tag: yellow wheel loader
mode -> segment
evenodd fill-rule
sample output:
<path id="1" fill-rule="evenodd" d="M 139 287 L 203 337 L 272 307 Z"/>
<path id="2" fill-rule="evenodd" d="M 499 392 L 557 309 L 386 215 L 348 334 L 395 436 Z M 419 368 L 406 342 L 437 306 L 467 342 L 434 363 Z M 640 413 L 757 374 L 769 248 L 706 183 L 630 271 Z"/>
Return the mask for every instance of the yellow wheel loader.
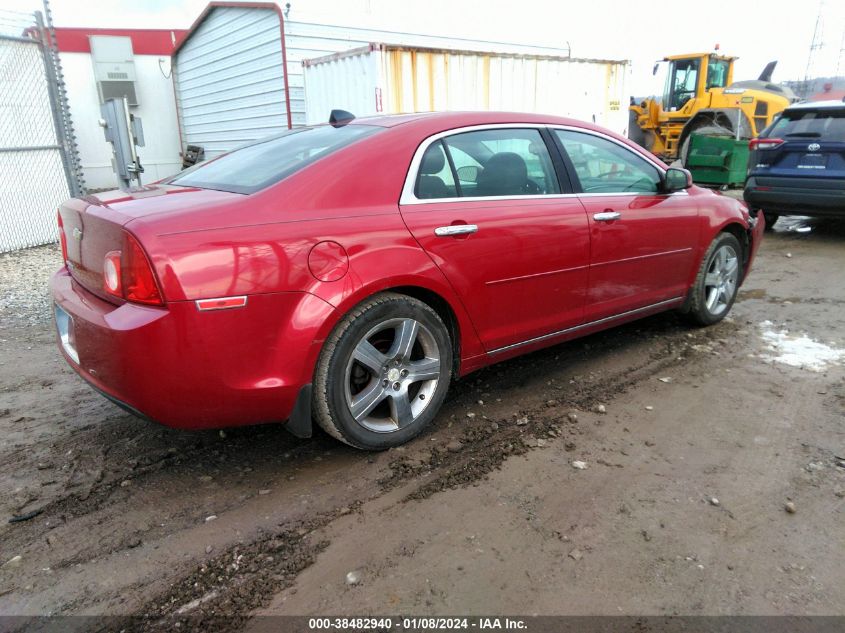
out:
<path id="1" fill-rule="evenodd" d="M 772 122 L 773 118 L 797 99 L 791 89 L 771 83 L 771 78 L 776 62 L 769 63 L 757 80 L 733 82 L 733 67 L 736 57 L 722 56 L 714 52 L 670 56 L 654 65 L 655 76 L 663 63 L 667 64 L 665 88 L 662 99 L 649 98 L 637 103 L 632 99 L 629 111 L 629 138 L 669 163 L 679 158 L 684 165 L 691 132 L 730 135 L 738 139 L 753 138 Z"/>

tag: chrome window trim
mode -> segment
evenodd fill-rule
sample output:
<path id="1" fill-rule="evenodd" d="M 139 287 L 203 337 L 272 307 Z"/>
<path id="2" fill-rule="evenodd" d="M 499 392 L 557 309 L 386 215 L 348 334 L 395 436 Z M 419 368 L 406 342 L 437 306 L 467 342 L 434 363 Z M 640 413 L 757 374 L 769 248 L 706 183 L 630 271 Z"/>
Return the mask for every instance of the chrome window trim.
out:
<path id="1" fill-rule="evenodd" d="M 534 129 L 565 130 L 592 135 L 612 142 L 655 167 L 664 177 L 668 167 L 651 157 L 634 151 L 629 146 L 610 136 L 601 132 L 572 125 L 532 123 L 497 123 L 466 126 L 439 132 L 424 139 L 415 152 L 406 176 L 399 202 L 401 206 L 461 202 L 478 202 L 508 200 L 519 201 L 523 200 L 573 198 L 578 197 L 648 195 L 689 195 L 685 189 L 667 194 L 656 192 L 623 192 L 589 193 L 531 194 L 511 196 L 490 196 L 454 197 L 426 199 L 417 198 L 414 191 L 419 168 L 423 156 L 431 144 L 453 135 L 469 132 L 502 129 Z"/>

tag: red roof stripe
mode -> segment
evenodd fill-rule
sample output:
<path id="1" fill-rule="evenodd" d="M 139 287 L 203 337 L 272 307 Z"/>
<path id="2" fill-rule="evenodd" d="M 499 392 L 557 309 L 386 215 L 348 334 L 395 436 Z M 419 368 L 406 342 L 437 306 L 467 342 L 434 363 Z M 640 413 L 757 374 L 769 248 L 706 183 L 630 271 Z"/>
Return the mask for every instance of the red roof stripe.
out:
<path id="1" fill-rule="evenodd" d="M 57 45 L 60 52 L 75 52 L 90 53 L 90 44 L 89 37 L 93 35 L 108 36 L 129 36 L 132 40 L 133 52 L 137 55 L 162 55 L 169 56 L 174 50 L 173 37 L 178 45 L 188 31 L 183 29 L 125 29 L 91 28 L 55 27 Z"/>

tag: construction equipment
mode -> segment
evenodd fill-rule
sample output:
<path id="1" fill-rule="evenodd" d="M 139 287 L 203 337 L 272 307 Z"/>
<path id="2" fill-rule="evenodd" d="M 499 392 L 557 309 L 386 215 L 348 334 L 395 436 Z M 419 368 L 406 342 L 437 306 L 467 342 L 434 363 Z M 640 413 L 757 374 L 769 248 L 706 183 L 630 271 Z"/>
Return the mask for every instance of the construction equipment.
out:
<path id="1" fill-rule="evenodd" d="M 662 63 L 668 63 L 663 99 L 649 98 L 637 103 L 632 98 L 629 110 L 629 138 L 669 162 L 679 159 L 685 165 L 691 132 L 731 136 L 737 139 L 755 138 L 780 112 L 797 99 L 791 89 L 771 83 L 771 76 L 777 62 L 770 62 L 757 80 L 733 82 L 733 67 L 736 57 L 724 56 L 713 52 L 670 56 L 654 65 L 654 75 Z"/>

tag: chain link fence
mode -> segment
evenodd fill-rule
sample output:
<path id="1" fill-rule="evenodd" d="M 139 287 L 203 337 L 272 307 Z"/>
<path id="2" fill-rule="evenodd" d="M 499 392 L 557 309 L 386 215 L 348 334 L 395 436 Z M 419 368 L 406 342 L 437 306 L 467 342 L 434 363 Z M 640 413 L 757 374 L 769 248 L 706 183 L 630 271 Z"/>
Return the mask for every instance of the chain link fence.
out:
<path id="1" fill-rule="evenodd" d="M 57 241 L 56 209 L 61 202 L 83 191 L 73 133 L 52 28 L 45 24 L 40 13 L 20 13 L 0 9 L 0 252 L 4 252 Z"/>

